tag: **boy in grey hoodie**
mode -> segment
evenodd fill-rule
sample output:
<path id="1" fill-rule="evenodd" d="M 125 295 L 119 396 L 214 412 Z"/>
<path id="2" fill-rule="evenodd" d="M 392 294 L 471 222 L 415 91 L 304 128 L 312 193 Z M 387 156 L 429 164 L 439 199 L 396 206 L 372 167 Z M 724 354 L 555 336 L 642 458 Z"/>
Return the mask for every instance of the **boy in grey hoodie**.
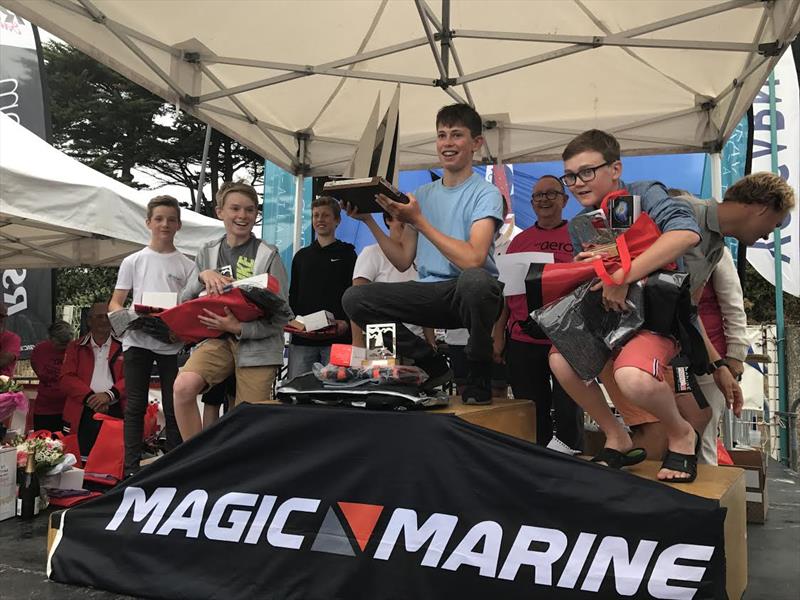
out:
<path id="1" fill-rule="evenodd" d="M 223 331 L 220 337 L 206 340 L 197 346 L 175 381 L 174 392 L 176 418 L 184 441 L 200 432 L 202 427 L 196 396 L 235 373 L 236 380 L 236 404 L 243 402 L 255 403 L 270 400 L 273 382 L 282 363 L 284 342 L 283 327 L 293 316 L 286 302 L 284 311 L 249 322 L 240 322 L 226 307 L 224 316 L 208 311 L 198 319 L 208 328 Z M 235 280 L 266 273 L 277 278 L 280 284 L 280 295 L 285 301 L 288 288 L 287 274 L 276 247 L 266 243 L 251 234 L 257 215 L 258 197 L 254 188 L 246 184 L 227 182 L 218 190 L 216 214 L 225 225 L 226 235 L 204 245 L 196 256 L 196 272 L 181 293 L 181 302 L 196 298 L 203 290 L 212 295 L 223 293 L 225 286 Z"/>

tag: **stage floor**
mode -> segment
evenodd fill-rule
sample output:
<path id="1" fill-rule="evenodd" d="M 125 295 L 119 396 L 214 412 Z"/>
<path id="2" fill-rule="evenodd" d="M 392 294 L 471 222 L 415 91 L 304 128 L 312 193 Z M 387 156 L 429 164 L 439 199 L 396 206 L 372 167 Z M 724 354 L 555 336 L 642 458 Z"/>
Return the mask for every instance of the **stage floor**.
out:
<path id="1" fill-rule="evenodd" d="M 744 600 L 796 600 L 800 582 L 800 476 L 771 460 L 768 469 L 769 513 L 766 525 L 748 524 L 748 548 L 749 584 Z M 29 523 L 13 519 L 0 522 L 0 599 L 5 600 L 74 600 L 90 598 L 100 600 L 127 599 L 131 597 L 51 582 L 47 579 L 45 567 L 46 555 L 47 518 L 42 516 Z"/>

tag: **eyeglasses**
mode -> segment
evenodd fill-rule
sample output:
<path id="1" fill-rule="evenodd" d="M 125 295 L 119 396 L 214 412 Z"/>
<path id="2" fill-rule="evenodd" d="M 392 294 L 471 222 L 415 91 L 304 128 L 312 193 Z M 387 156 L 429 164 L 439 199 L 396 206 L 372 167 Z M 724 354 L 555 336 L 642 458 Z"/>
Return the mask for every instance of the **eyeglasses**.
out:
<path id="1" fill-rule="evenodd" d="M 532 203 L 540 203 L 546 199 L 550 201 L 554 201 L 558 198 L 562 196 L 567 196 L 564 193 L 556 190 L 546 190 L 548 191 L 534 193 L 532 197 Z"/>
<path id="2" fill-rule="evenodd" d="M 587 167 L 582 169 L 576 173 L 566 173 L 559 178 L 565 186 L 571 186 L 575 184 L 578 178 L 585 183 L 595 179 L 597 170 L 605 166 L 608 166 L 612 163 L 606 162 L 593 167 Z"/>

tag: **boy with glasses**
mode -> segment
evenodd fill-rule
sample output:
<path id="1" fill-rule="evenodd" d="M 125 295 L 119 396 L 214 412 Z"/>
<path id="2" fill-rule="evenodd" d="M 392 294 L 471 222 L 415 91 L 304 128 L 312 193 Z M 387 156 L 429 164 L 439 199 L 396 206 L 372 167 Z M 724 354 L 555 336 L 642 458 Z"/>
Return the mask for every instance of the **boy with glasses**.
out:
<path id="1" fill-rule="evenodd" d="M 533 400 L 536 406 L 536 440 L 539 445 L 547 445 L 554 431 L 551 408 L 555 418 L 555 429 L 558 439 L 574 449 L 583 448 L 583 412 L 564 391 L 551 373 L 548 361 L 548 354 L 551 347 L 549 340 L 532 338 L 522 330 L 521 324 L 529 318 L 527 298 L 525 293 L 506 297 L 503 310 L 494 330 L 494 354 L 496 362 L 504 359 L 508 369 L 508 377 L 515 397 Z M 536 223 L 515 237 L 507 248 L 507 254 L 522 252 L 544 252 L 553 254 L 555 262 L 572 262 L 573 248 L 566 221 L 561 217 L 568 198 L 565 187 L 557 177 L 545 174 L 534 186 L 531 204 L 537 217 Z"/>
<path id="2" fill-rule="evenodd" d="M 724 250 L 723 235 L 733 236 L 747 246 L 779 226 L 794 203 L 793 190 L 779 177 L 770 173 L 759 173 L 747 176 L 728 189 L 722 204 L 694 199 L 671 198 L 661 184 L 654 182 L 635 182 L 627 186 L 620 179 L 619 145 L 614 137 L 596 129 L 580 134 L 564 149 L 565 181 L 586 210 L 597 208 L 609 192 L 624 188 L 630 193 L 641 196 L 642 210 L 650 215 L 663 233 L 658 240 L 632 262 L 628 275 L 619 270 L 612 275 L 615 285 L 603 285 L 603 303 L 608 310 L 624 310 L 628 285 L 682 257 L 689 274 L 695 302 Z M 697 456 L 701 442 L 700 436 L 679 412 L 673 390 L 664 381 L 664 371 L 679 349 L 673 339 L 640 330 L 621 350 L 615 359 L 609 362 L 600 377 L 612 398 L 620 398 L 661 421 L 667 440 L 667 449 L 658 478 L 670 482 L 692 482 L 696 476 Z M 587 387 L 559 354 L 552 354 L 551 367 L 564 388 L 598 423 L 606 436 L 606 448 L 594 459 L 617 468 L 638 462 L 644 458 L 643 453 L 637 453 L 626 431 L 610 412 L 596 382 Z M 715 383 L 737 415 L 741 408 L 741 391 L 733 375 L 706 336 L 700 326 L 713 370 Z M 580 252 L 575 260 L 593 260 L 591 253 Z"/>
<path id="3" fill-rule="evenodd" d="M 606 310 L 625 311 L 628 285 L 677 260 L 701 240 L 700 230 L 691 207 L 670 197 L 662 184 L 650 180 L 623 184 L 619 142 L 611 135 L 600 130 L 589 130 L 574 138 L 562 153 L 565 171 L 561 179 L 587 212 L 599 208 L 606 195 L 621 188 L 641 197 L 641 209 L 651 217 L 662 233 L 653 245 L 632 261 L 630 272 L 626 276 L 620 269 L 613 274 L 614 285 L 602 284 L 602 301 Z M 696 450 L 699 440 L 693 428 L 679 413 L 671 387 L 664 381 L 664 371 L 678 352 L 677 344 L 673 339 L 645 331 L 639 331 L 606 366 L 600 377 L 612 399 L 621 395 L 638 407 L 656 416 L 664 426 L 668 441 L 668 453 L 663 467 L 658 474 L 658 479 L 676 482 L 690 482 L 696 475 Z M 562 356 L 554 351 L 550 357 L 550 366 L 561 385 L 577 403 L 595 419 L 606 436 L 606 447 L 592 460 L 616 468 L 633 465 L 645 459 L 644 451 L 634 448 L 630 437 L 608 408 L 605 398 L 596 382 L 586 385 Z M 600 258 L 589 252 L 583 252 L 573 234 L 573 243 L 576 254 L 575 260 L 594 260 Z M 676 458 L 667 462 L 670 453 Z"/>

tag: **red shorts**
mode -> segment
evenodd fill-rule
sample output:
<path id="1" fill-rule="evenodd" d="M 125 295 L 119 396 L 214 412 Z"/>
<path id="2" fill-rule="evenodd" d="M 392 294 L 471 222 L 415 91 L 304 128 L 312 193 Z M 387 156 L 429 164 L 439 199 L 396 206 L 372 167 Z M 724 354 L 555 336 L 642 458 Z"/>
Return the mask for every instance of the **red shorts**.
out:
<path id="1" fill-rule="evenodd" d="M 671 382 L 671 370 L 669 364 L 678 352 L 678 344 L 670 338 L 647 331 L 640 331 L 619 350 L 613 360 L 613 372 L 623 367 L 633 367 L 649 373 L 659 381 L 664 381 L 665 377 Z M 612 400 L 627 425 L 632 426 L 650 423 L 658 422 L 657 418 L 624 398 L 616 398 Z M 558 352 L 553 346 L 550 352 Z"/>

